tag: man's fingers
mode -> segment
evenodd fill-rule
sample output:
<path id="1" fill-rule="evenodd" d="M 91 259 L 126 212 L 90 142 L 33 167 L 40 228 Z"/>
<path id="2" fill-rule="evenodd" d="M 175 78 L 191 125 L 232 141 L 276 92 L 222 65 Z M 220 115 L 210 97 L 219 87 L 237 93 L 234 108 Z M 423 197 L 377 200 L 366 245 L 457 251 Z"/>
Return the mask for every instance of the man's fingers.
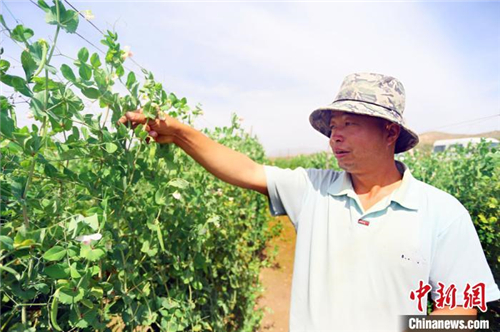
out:
<path id="1" fill-rule="evenodd" d="M 126 114 L 125 115 L 128 121 L 136 123 L 145 124 L 147 121 L 146 117 L 141 113 L 139 112 L 126 112 Z"/>
<path id="2" fill-rule="evenodd" d="M 128 120 L 126 116 L 122 116 L 118 121 L 118 123 L 126 124 L 128 121 Z"/>
<path id="3" fill-rule="evenodd" d="M 151 137 L 155 138 L 158 137 L 158 133 L 154 131 L 148 131 L 148 133 Z"/>

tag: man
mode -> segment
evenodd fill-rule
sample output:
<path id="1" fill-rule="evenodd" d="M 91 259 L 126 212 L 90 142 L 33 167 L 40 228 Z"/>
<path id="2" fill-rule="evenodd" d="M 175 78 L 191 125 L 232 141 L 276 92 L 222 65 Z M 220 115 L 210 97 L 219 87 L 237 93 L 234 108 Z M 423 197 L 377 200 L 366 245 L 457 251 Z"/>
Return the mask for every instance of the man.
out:
<path id="1" fill-rule="evenodd" d="M 332 150 L 343 172 L 300 168 L 292 170 L 257 164 L 244 155 L 218 144 L 197 131 L 168 116 L 165 120 L 146 121 L 140 112 L 129 113 L 120 121 L 146 124 L 150 135 L 159 143 L 175 143 L 218 178 L 232 184 L 257 191 L 269 197 L 270 209 L 273 215 L 288 215 L 297 231 L 297 237 L 289 331 L 398 330 L 399 315 L 425 314 L 427 297 L 421 296 L 430 284 L 434 301 L 439 297 L 437 290 L 443 285 L 448 289 L 456 288 L 456 308 L 452 309 L 444 305 L 432 314 L 455 314 L 476 315 L 476 308 L 464 307 L 465 301 L 461 295 L 466 287 L 484 284 L 485 302 L 500 299 L 500 291 L 495 283 L 468 212 L 454 197 L 415 179 L 405 165 L 394 160 L 394 154 L 409 150 L 418 143 L 418 136 L 406 126 L 403 117 L 405 98 L 403 85 L 396 78 L 372 73 L 347 75 L 334 102 L 310 114 L 310 122 L 314 128 L 329 138 Z"/>

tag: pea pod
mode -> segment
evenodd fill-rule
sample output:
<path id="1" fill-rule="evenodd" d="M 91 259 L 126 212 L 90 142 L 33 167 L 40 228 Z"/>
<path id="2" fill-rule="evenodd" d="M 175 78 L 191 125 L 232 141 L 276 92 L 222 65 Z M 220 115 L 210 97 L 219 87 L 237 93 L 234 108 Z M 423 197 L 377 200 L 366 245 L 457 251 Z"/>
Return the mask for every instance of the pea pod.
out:
<path id="1" fill-rule="evenodd" d="M 50 320 L 53 328 L 58 331 L 62 331 L 62 328 L 58 325 L 57 321 L 58 305 L 59 302 L 58 297 L 59 289 L 57 289 L 53 297 L 50 309 Z"/>
<path id="2" fill-rule="evenodd" d="M 48 47 L 47 43 L 44 39 L 40 39 L 39 42 L 41 44 L 42 48 L 42 54 L 41 61 L 33 76 L 34 77 L 38 76 L 44 67 L 47 59 Z"/>

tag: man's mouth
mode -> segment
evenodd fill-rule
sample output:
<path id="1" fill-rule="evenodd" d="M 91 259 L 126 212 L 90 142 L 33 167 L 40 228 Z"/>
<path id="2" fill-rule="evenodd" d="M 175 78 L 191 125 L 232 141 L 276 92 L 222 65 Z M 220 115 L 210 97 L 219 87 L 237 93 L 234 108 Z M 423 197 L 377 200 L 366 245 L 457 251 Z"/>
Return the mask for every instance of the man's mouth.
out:
<path id="1" fill-rule="evenodd" d="M 337 158 L 341 158 L 345 156 L 351 152 L 346 150 L 340 149 L 335 149 L 334 152 L 335 157 Z"/>

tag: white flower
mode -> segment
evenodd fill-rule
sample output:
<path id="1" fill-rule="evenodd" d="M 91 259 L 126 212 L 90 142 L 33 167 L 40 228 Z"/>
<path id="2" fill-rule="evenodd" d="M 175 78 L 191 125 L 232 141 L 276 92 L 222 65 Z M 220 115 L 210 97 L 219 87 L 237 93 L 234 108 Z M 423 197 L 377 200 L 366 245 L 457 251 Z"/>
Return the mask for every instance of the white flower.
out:
<path id="1" fill-rule="evenodd" d="M 128 46 L 124 46 L 124 48 L 122 50 L 122 57 L 121 55 L 122 60 L 124 60 L 129 57 L 132 57 L 133 55 L 134 54 L 130 51 L 130 47 Z"/>
<path id="2" fill-rule="evenodd" d="M 234 199 L 233 197 L 229 197 L 228 200 L 232 202 Z"/>
<path id="3" fill-rule="evenodd" d="M 86 20 L 91 20 L 95 18 L 95 17 L 92 12 L 91 10 L 84 10 L 80 13 L 83 14 Z"/>
<path id="4" fill-rule="evenodd" d="M 172 195 L 175 199 L 180 200 L 181 198 L 181 194 L 177 191 L 172 194 Z"/>
<path id="5" fill-rule="evenodd" d="M 223 192 L 221 188 L 218 188 L 216 192 L 216 193 L 218 196 L 222 196 L 223 194 Z"/>
<path id="6" fill-rule="evenodd" d="M 92 240 L 97 241 L 101 239 L 102 237 L 103 236 L 99 233 L 94 233 L 96 234 L 85 235 L 79 236 L 75 238 L 75 240 L 83 243 L 88 245 L 89 244 L 90 244 Z"/>

